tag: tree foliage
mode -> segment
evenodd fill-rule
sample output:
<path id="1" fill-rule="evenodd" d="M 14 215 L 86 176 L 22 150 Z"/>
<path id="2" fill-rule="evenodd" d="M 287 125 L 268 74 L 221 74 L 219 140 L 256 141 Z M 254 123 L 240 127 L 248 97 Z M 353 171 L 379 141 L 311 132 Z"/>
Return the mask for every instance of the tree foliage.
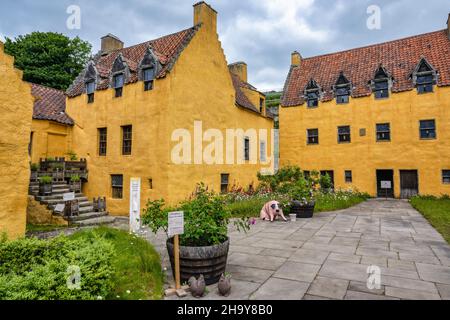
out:
<path id="1" fill-rule="evenodd" d="M 89 58 L 91 53 L 91 44 L 77 37 L 71 39 L 63 34 L 51 32 L 33 32 L 26 35 L 20 35 L 14 39 L 6 38 L 5 47 L 5 52 L 15 57 L 15 66 L 24 71 L 24 80 L 34 83 L 58 89 L 64 90 L 68 88 L 73 81 L 83 69 Z"/>

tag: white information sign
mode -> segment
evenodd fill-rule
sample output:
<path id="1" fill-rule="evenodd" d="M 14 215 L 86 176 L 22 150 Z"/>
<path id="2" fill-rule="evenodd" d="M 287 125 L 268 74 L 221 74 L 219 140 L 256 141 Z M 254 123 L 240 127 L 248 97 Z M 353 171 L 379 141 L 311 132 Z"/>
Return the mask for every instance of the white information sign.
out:
<path id="1" fill-rule="evenodd" d="M 130 218 L 130 231 L 135 232 L 139 231 L 140 227 L 140 204 L 141 182 L 141 178 L 130 178 L 130 213 L 129 211 Z"/>
<path id="2" fill-rule="evenodd" d="M 63 213 L 65 208 L 65 204 L 57 204 L 55 207 L 54 211 L 58 213 Z"/>
<path id="3" fill-rule="evenodd" d="M 71 193 L 64 193 L 63 196 L 63 200 L 66 201 L 70 201 L 75 199 L 75 193 L 73 192 L 69 192 Z"/>
<path id="4" fill-rule="evenodd" d="M 184 233 L 184 212 L 182 211 L 178 211 L 176 212 L 170 212 L 168 215 L 168 233 L 169 237 L 171 237 L 175 235 L 180 235 Z"/>
<path id="5" fill-rule="evenodd" d="M 391 181 L 381 181 L 381 188 L 384 189 L 390 189 L 392 188 Z"/>

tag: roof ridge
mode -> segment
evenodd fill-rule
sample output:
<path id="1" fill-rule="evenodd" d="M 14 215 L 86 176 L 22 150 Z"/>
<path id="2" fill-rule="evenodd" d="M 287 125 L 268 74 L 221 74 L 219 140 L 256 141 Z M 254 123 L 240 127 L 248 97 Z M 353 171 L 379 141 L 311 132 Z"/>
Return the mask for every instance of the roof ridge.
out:
<path id="1" fill-rule="evenodd" d="M 180 33 L 197 28 L 202 24 L 200 23 L 191 27 L 184 29 L 165 35 L 159 37 L 154 39 L 149 40 L 139 43 L 126 47 L 108 52 L 108 55 L 114 52 L 119 51 L 123 51 L 123 50 L 132 48 L 136 47 L 152 42 L 168 37 L 173 36 Z"/>
<path id="2" fill-rule="evenodd" d="M 344 53 L 357 50 L 369 48 L 378 46 L 386 44 L 398 42 L 403 41 L 410 39 L 418 38 L 423 36 L 435 34 L 439 33 L 444 32 L 447 30 L 445 29 L 441 29 L 439 30 L 425 33 L 396 39 L 382 42 L 363 46 L 359 47 L 356 47 L 339 51 L 322 54 L 305 58 L 302 59 L 302 61 L 315 59 L 316 58 L 324 57 L 332 55 Z"/>
<path id="3" fill-rule="evenodd" d="M 40 84 L 35 83 L 27 81 L 24 82 L 27 82 L 32 85 L 41 87 L 45 89 L 56 91 L 60 93 L 65 94 L 65 91 L 63 90 L 58 89 L 47 86 Z"/>

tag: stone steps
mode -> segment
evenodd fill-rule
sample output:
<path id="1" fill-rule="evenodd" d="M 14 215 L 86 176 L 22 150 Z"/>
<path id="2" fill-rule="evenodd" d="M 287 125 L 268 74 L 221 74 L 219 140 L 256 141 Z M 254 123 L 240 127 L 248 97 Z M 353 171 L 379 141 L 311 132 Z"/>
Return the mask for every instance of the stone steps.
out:
<path id="1" fill-rule="evenodd" d="M 82 193 L 75 193 L 75 199 L 79 201 L 79 215 L 71 217 L 63 217 L 68 221 L 70 225 L 83 227 L 84 226 L 93 226 L 113 223 L 116 219 L 113 217 L 109 216 L 108 212 L 95 212 L 93 203 Z M 42 204 L 47 206 L 53 213 L 57 204 L 64 204 L 63 194 L 71 192 L 68 184 L 63 182 L 55 182 L 52 187 L 52 194 L 47 196 L 39 196 L 39 182 L 30 182 L 29 190 L 31 195 Z"/>

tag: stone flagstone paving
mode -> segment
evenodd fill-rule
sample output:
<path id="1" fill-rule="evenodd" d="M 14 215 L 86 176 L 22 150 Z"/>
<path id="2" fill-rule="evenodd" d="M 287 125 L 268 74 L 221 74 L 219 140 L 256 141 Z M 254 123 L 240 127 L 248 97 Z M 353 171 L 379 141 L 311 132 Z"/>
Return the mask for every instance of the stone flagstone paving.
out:
<path id="1" fill-rule="evenodd" d="M 230 236 L 231 242 L 227 269 L 232 275 L 232 294 L 226 298 L 219 296 L 217 292 L 217 285 L 209 286 L 207 295 L 201 299 L 251 299 L 283 299 L 345 299 L 349 300 L 386 299 L 450 299 L 450 247 L 438 232 L 406 201 L 374 199 L 345 210 L 316 214 L 313 218 L 294 222 L 268 222 L 258 221 L 249 233 L 239 233 L 230 226 Z M 167 280 L 170 284 L 173 280 L 165 246 L 165 236 L 161 234 L 155 235 L 147 232 L 146 238 L 154 244 L 161 254 L 163 266 L 167 268 Z M 381 271 L 381 288 L 370 290 L 366 285 L 368 277 L 367 268 L 371 265 L 377 265 Z M 189 295 L 183 299 L 196 299 Z M 170 297 L 166 299 L 179 299 L 176 297 Z"/>

